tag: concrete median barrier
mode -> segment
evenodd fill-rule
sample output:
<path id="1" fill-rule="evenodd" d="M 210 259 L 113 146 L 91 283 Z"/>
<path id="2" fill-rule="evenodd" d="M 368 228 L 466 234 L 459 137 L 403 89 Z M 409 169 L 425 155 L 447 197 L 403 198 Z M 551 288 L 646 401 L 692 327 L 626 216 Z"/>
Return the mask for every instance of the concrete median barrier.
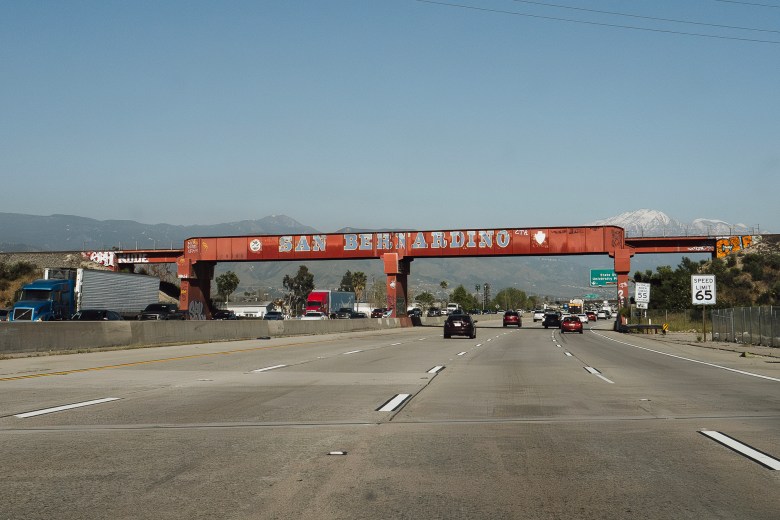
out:
<path id="1" fill-rule="evenodd" d="M 249 320 L 201 321 L 126 321 L 104 322 L 54 322 L 34 323 L 0 322 L 0 355 L 87 351 L 111 348 L 128 348 L 171 345 L 191 343 L 253 339 L 261 337 L 279 337 L 353 332 L 391 329 L 416 326 L 431 327 L 441 327 L 445 317 L 417 318 L 374 318 L 343 320 L 304 321 L 295 319 L 279 321 Z"/>

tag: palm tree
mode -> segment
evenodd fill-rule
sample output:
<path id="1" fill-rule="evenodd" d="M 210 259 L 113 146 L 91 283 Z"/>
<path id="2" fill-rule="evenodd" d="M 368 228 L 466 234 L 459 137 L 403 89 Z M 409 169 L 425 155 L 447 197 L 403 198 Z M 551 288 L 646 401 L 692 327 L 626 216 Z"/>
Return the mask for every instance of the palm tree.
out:
<path id="1" fill-rule="evenodd" d="M 352 287 L 355 293 L 357 302 L 362 301 L 362 297 L 366 287 L 367 283 L 367 278 L 364 272 L 356 272 L 352 274 Z"/>

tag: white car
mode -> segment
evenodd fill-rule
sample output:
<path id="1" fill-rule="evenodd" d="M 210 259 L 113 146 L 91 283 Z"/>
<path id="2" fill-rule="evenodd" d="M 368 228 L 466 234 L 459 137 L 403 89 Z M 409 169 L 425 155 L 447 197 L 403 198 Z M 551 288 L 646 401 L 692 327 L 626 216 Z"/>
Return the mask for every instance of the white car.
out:
<path id="1" fill-rule="evenodd" d="M 544 319 L 545 312 L 546 311 L 537 309 L 538 310 L 534 310 L 533 315 L 533 320 L 534 322 L 541 321 Z"/>
<path id="2" fill-rule="evenodd" d="M 608 316 L 606 311 L 604 310 L 599 310 L 597 313 L 597 320 L 604 319 L 608 319 Z"/>
<path id="3" fill-rule="evenodd" d="M 585 324 L 588 322 L 588 318 L 587 314 L 582 313 L 576 315 L 583 324 Z"/>
<path id="4" fill-rule="evenodd" d="M 308 311 L 299 319 L 304 320 L 324 320 L 328 319 L 328 316 L 321 312 L 315 311 Z"/>

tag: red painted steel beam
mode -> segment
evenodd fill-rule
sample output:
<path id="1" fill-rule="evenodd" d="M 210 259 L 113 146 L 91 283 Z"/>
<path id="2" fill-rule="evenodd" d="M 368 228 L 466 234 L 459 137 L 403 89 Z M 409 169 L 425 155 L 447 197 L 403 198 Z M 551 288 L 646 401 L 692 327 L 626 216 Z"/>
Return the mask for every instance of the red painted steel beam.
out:
<path id="1" fill-rule="evenodd" d="M 387 253 L 395 253 L 401 258 L 540 255 L 597 254 L 608 254 L 625 247 L 624 230 L 610 225 L 590 227 L 571 227 L 504 229 L 382 232 L 259 236 L 215 237 L 191 238 L 185 241 L 184 256 L 188 263 L 204 261 L 262 261 L 360 259 L 380 258 Z"/>
<path id="2" fill-rule="evenodd" d="M 716 250 L 718 239 L 713 237 L 699 236 L 684 237 L 658 237 L 626 238 L 626 246 L 632 248 L 636 254 L 673 253 L 704 253 L 713 254 Z"/>

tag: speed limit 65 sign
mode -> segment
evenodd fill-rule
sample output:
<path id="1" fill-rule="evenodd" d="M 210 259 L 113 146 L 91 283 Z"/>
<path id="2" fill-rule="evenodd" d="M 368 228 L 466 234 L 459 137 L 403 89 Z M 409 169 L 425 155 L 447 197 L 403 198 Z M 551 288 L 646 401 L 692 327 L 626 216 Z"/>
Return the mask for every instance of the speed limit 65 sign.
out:
<path id="1" fill-rule="evenodd" d="M 692 303 L 695 305 L 714 305 L 716 302 L 716 290 L 715 275 L 691 275 Z"/>

